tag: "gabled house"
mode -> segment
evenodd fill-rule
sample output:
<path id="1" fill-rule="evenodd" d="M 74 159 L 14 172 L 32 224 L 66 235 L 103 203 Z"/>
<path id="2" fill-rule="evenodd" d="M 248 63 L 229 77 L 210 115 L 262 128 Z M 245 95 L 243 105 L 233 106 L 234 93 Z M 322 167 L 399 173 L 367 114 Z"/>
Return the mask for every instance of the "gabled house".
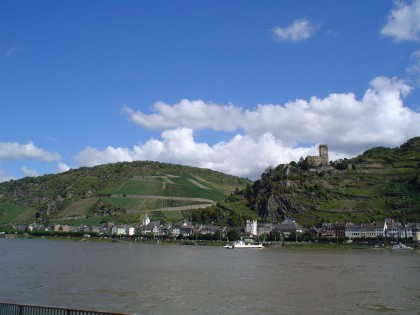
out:
<path id="1" fill-rule="evenodd" d="M 183 223 L 179 223 L 174 225 L 170 228 L 170 232 L 174 237 L 178 237 L 180 235 L 184 236 L 188 236 L 192 235 L 193 227 L 191 222 L 185 222 Z"/>
<path id="2" fill-rule="evenodd" d="M 348 224 L 346 226 L 345 233 L 345 237 L 350 238 L 348 239 L 357 238 L 361 237 L 361 227 L 360 225 Z"/>
<path id="3" fill-rule="evenodd" d="M 279 224 L 274 225 L 273 230 L 274 231 L 283 233 L 285 237 L 288 237 L 292 232 L 299 233 L 303 233 L 303 227 L 293 220 L 289 219 L 287 219 L 285 220 Z"/>
<path id="4" fill-rule="evenodd" d="M 386 227 L 386 223 L 384 222 L 382 223 L 362 223 L 361 226 L 361 237 L 369 238 L 384 237 L 387 229 Z"/>
<path id="5" fill-rule="evenodd" d="M 257 235 L 268 235 L 272 232 L 274 227 L 272 223 L 258 223 L 257 226 Z"/>
<path id="6" fill-rule="evenodd" d="M 413 242 L 418 243 L 420 243 L 420 224 L 418 223 L 412 223 L 410 226 L 411 229 Z"/>
<path id="7" fill-rule="evenodd" d="M 111 235 L 117 235 L 115 236 L 126 235 L 127 233 L 126 226 L 120 225 L 114 225 L 111 229 Z"/>
<path id="8" fill-rule="evenodd" d="M 158 235 L 164 236 L 162 235 L 168 235 L 171 227 L 171 225 L 160 225 L 158 231 Z"/>
<path id="9" fill-rule="evenodd" d="M 131 236 L 135 235 L 136 231 L 135 227 L 131 226 L 127 226 L 126 229 L 126 234 L 130 236 Z"/>
<path id="10" fill-rule="evenodd" d="M 335 237 L 335 232 L 334 225 L 331 223 L 322 223 L 321 230 L 321 237 Z"/>
<path id="11" fill-rule="evenodd" d="M 159 234 L 160 222 L 158 221 L 148 221 L 149 223 L 145 225 L 142 225 L 141 228 L 142 234 L 154 233 L 155 235 Z"/>
<path id="12" fill-rule="evenodd" d="M 54 227 L 54 231 L 57 232 L 69 232 L 71 231 L 71 227 L 68 225 L 64 225 L 56 224 Z"/>
<path id="13" fill-rule="evenodd" d="M 213 235 L 215 234 L 217 230 L 221 230 L 220 227 L 216 226 L 208 225 L 201 225 L 197 227 L 197 231 L 196 232 L 203 235 L 207 235 L 208 234 Z"/>
<path id="14" fill-rule="evenodd" d="M 104 232 L 102 227 L 98 226 L 90 226 L 90 232 L 101 234 L 103 234 L 103 232 Z"/>
<path id="15" fill-rule="evenodd" d="M 178 237 L 181 233 L 180 234 L 181 228 L 181 224 L 177 223 L 178 224 L 174 224 L 169 230 L 169 233 L 173 235 L 174 237 Z"/>
<path id="16" fill-rule="evenodd" d="M 184 236 L 189 236 L 193 234 L 193 227 L 192 222 L 185 222 L 181 225 L 180 230 L 180 234 L 182 234 Z"/>
<path id="17" fill-rule="evenodd" d="M 389 237 L 397 239 L 402 238 L 404 238 L 405 235 L 404 226 L 397 222 L 391 222 L 393 223 L 389 224 L 386 230 L 386 236 Z"/>

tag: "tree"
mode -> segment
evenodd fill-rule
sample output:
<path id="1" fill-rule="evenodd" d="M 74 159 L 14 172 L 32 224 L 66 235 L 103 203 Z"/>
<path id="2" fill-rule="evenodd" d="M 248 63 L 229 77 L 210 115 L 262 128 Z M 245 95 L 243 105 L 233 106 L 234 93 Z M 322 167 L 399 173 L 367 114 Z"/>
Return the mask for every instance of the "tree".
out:
<path id="1" fill-rule="evenodd" d="M 0 227 L 0 231 L 5 233 L 6 234 L 12 234 L 16 233 L 16 229 L 13 227 L 9 225 L 4 226 Z"/>
<path id="2" fill-rule="evenodd" d="M 233 229 L 231 230 L 229 230 L 227 234 L 227 238 L 231 241 L 235 241 L 239 239 L 239 234 L 237 230 Z"/>
<path id="3" fill-rule="evenodd" d="M 271 231 L 269 235 L 269 240 L 272 241 L 279 241 L 283 239 L 284 237 L 283 233 L 281 232 L 276 231 L 275 233 L 275 231 Z"/>
<path id="4" fill-rule="evenodd" d="M 214 234 L 214 235 L 217 240 L 221 240 L 222 238 L 222 234 L 220 230 L 216 230 Z"/>
<path id="5" fill-rule="evenodd" d="M 314 237 L 309 231 L 305 231 L 302 235 L 302 240 L 305 241 L 313 242 L 314 241 Z"/>

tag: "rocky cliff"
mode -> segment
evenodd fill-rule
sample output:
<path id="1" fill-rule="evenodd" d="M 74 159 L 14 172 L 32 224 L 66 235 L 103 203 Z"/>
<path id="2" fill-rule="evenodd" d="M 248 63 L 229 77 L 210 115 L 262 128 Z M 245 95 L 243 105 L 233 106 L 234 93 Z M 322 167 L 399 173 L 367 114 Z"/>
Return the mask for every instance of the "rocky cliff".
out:
<path id="1" fill-rule="evenodd" d="M 328 166 L 311 168 L 304 161 L 268 168 L 254 184 L 245 191 L 245 196 L 250 207 L 266 220 L 271 221 L 281 220 L 285 215 L 300 219 L 303 223 L 314 224 L 324 221 L 350 221 L 357 222 L 381 220 L 386 216 L 398 218 L 403 221 L 420 221 L 420 137 L 416 137 L 393 149 L 381 147 L 371 149 L 354 158 L 330 162 Z"/>

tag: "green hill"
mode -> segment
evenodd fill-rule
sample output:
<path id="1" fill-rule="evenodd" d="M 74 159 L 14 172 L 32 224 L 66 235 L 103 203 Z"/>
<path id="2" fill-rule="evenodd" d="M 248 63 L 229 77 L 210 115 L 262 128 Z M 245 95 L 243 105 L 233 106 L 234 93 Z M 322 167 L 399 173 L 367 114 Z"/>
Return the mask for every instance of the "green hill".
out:
<path id="1" fill-rule="evenodd" d="M 101 221 L 114 220 L 118 222 L 138 222 L 141 215 L 145 212 L 152 213 L 152 217 L 162 220 L 177 220 L 181 219 L 194 209 L 207 208 L 224 199 L 237 188 L 242 188 L 251 181 L 206 169 L 147 161 L 138 161 L 103 165 L 89 168 L 82 168 L 59 174 L 36 177 L 28 177 L 18 180 L 0 183 L 0 224 L 23 223 L 30 223 L 36 221 L 50 221 L 72 223 L 96 224 Z"/>
<path id="2" fill-rule="evenodd" d="M 386 217 L 392 217 L 404 222 L 420 222 L 420 137 L 416 137 L 397 148 L 375 147 L 354 158 L 329 162 L 329 166 L 315 167 L 303 159 L 299 163 L 281 164 L 274 168 L 269 168 L 261 175 L 261 179 L 254 182 L 206 169 L 147 161 L 141 161 L 111 164 L 73 170 L 59 174 L 25 178 L 18 180 L 0 183 L 0 224 L 31 223 L 35 221 L 94 225 L 100 222 L 113 221 L 117 223 L 138 223 L 142 215 L 147 212 L 153 221 L 172 222 L 187 219 L 202 223 L 228 224 L 234 226 L 243 226 L 247 219 L 271 221 L 281 221 L 285 216 L 294 218 L 304 225 L 310 226 L 325 222 L 359 222 L 381 221 Z"/>
<path id="3" fill-rule="evenodd" d="M 302 160 L 298 163 L 292 163 L 267 169 L 255 183 L 247 188 L 245 192 L 249 207 L 253 209 L 265 220 L 277 221 L 286 216 L 293 217 L 303 224 L 308 226 L 324 222 L 350 221 L 356 223 L 374 221 L 382 221 L 384 217 L 392 217 L 404 222 L 420 222 L 420 137 L 415 137 L 399 147 L 394 149 L 379 147 L 368 150 L 358 157 L 331 162 L 328 167 L 312 167 Z"/>

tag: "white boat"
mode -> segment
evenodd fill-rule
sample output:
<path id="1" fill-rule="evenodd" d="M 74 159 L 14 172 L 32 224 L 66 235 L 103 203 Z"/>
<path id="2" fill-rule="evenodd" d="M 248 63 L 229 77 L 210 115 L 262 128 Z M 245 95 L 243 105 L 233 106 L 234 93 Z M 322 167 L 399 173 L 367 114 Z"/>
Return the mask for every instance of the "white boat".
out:
<path id="1" fill-rule="evenodd" d="M 243 241 L 244 240 L 240 240 L 233 243 L 234 244 L 223 246 L 226 248 L 233 249 L 237 249 L 254 248 L 263 248 L 265 247 L 261 244 L 248 244 Z"/>
<path id="2" fill-rule="evenodd" d="M 399 243 L 400 244 L 396 244 L 392 246 L 392 249 L 395 250 L 412 250 L 412 247 L 406 246 L 405 244 Z"/>

